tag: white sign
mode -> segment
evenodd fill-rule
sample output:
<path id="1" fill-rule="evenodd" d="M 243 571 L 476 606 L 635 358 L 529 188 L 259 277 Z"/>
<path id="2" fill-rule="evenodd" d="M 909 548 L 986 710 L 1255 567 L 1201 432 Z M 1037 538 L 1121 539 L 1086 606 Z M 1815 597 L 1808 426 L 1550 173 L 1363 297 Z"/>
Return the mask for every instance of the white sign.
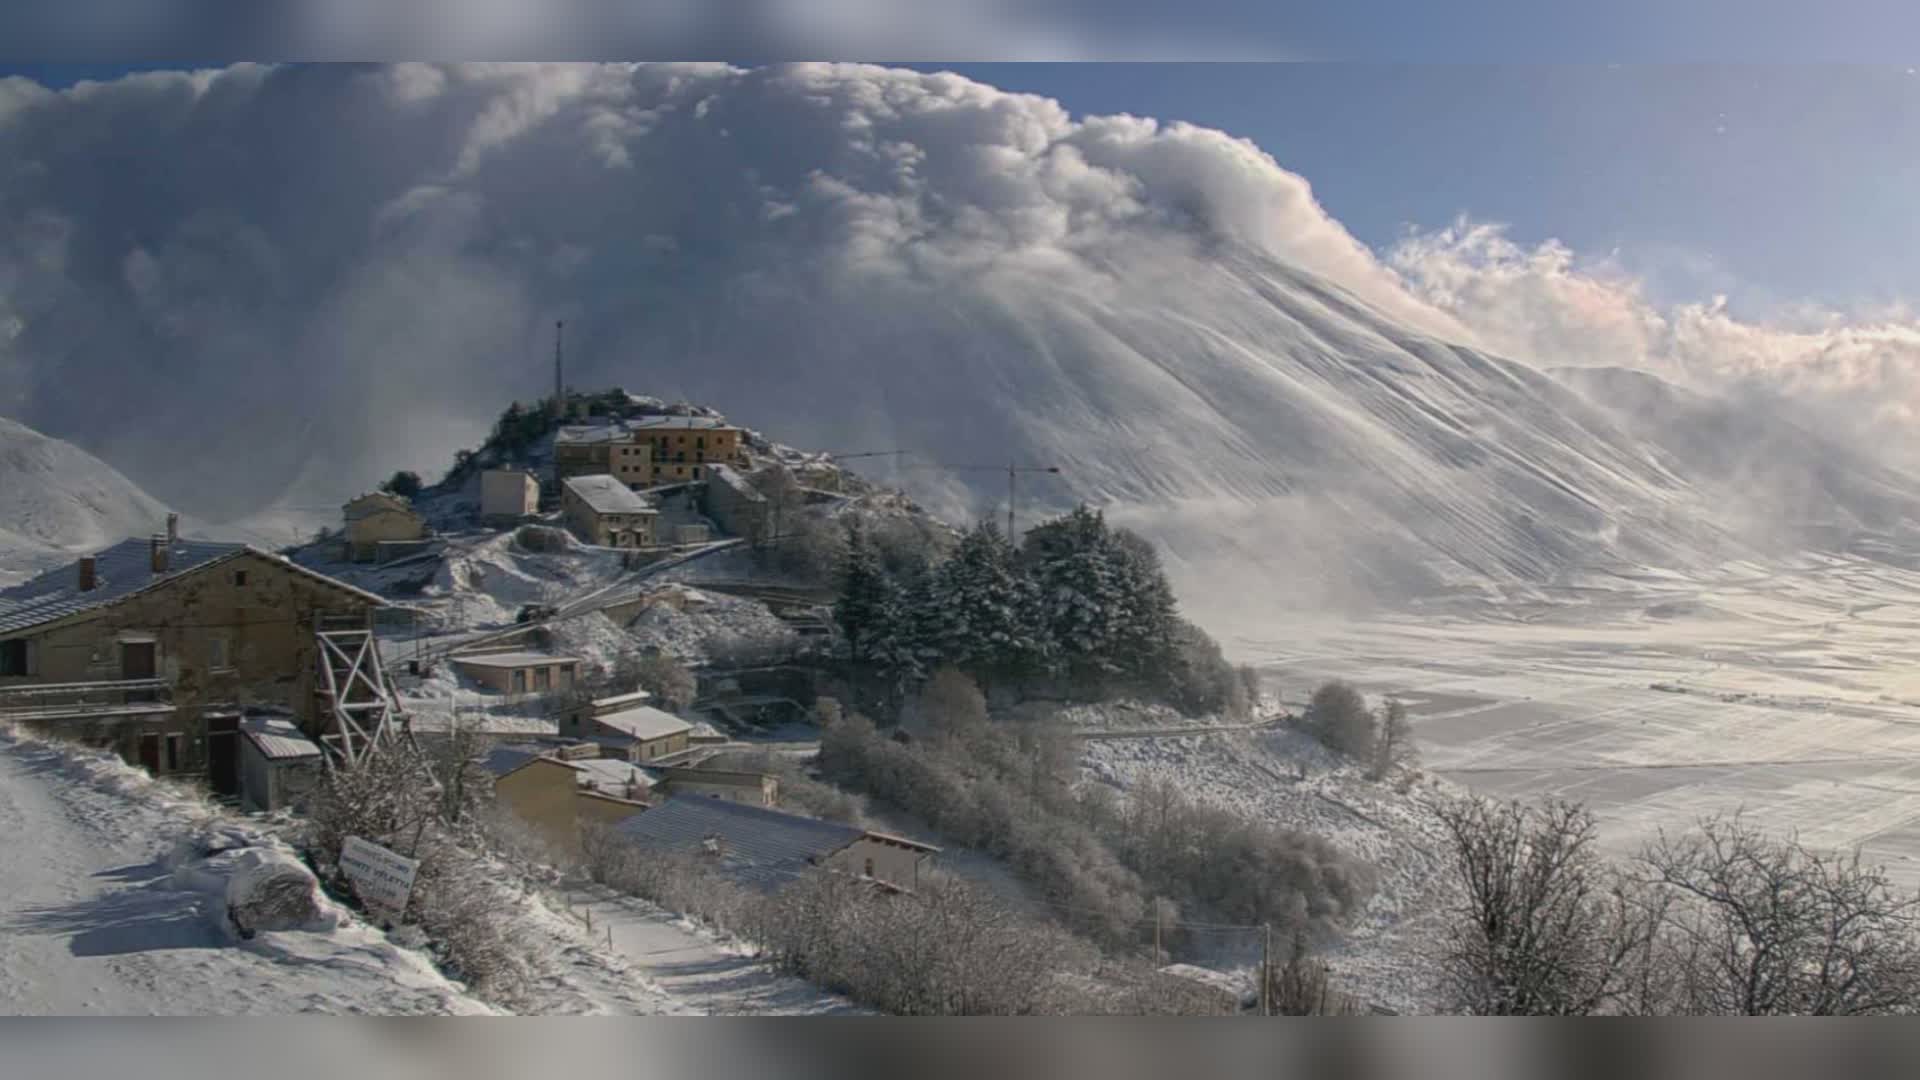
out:
<path id="1" fill-rule="evenodd" d="M 388 909 L 396 913 L 404 911 L 418 865 L 417 860 L 407 859 L 387 849 L 356 836 L 349 836 L 344 842 L 340 858 L 341 869 L 353 884 L 359 897 L 370 906 Z"/>

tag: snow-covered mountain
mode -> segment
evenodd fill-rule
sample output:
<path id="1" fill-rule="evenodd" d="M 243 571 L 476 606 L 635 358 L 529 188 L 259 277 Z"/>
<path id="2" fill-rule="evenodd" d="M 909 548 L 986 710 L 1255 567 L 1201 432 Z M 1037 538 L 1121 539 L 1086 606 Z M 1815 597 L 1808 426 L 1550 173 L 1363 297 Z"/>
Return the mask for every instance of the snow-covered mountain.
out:
<path id="1" fill-rule="evenodd" d="M 1376 256 L 1321 209 L 1307 183 L 1251 144 L 1216 131 L 1128 116 L 1074 117 L 1057 103 L 947 76 L 876 68 L 603 65 L 236 69 L 208 75 L 145 75 L 96 93 L 26 94 L 0 129 L 0 156 L 30 164 L 0 177 L 0 206 L 32 208 L 0 221 L 0 391 L 23 399 L 20 416 L 84 440 L 166 500 L 223 520 L 271 506 L 326 505 L 403 467 L 431 474 L 483 435 L 505 398 L 531 399 L 551 386 L 554 320 L 566 319 L 566 379 L 708 403 L 779 441 L 824 451 L 911 450 L 919 466 L 867 458 L 869 475 L 905 485 L 931 507 L 961 516 L 1000 510 L 1007 460 L 1062 468 L 1021 482 L 1023 515 L 1087 499 L 1166 545 L 1178 584 L 1196 606 L 1312 607 L 1468 589 L 1516 589 L 1607 564 L 1689 568 L 1779 547 L 1774 523 L 1729 499 L 1726 461 L 1545 374 L 1554 355 L 1497 356 L 1488 340 L 1554 341 L 1477 331 L 1461 282 L 1421 280 Z M 1920 486 L 1883 471 L 1832 522 L 1875 530 L 1920 514 Z M 1855 456 L 1796 443 L 1813 458 L 1782 484 L 1853 474 Z M 236 153 L 273 164 L 271 184 L 230 167 Z M 140 157 L 142 170 L 100 170 L 101 156 Z M 1748 469 L 1735 486 L 1774 484 L 1766 469 Z"/>
<path id="2" fill-rule="evenodd" d="M 0 575 L 38 568 L 75 553 L 106 547 L 130 536 L 150 534 L 164 528 L 168 509 L 111 466 L 68 442 L 49 437 L 12 420 L 0 416 Z"/>

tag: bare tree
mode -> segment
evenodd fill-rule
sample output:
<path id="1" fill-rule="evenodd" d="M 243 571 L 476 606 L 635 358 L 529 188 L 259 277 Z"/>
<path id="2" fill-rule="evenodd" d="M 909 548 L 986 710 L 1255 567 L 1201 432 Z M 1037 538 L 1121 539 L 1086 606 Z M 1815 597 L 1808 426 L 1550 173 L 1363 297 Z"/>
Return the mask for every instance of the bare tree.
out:
<path id="1" fill-rule="evenodd" d="M 1466 797 L 1442 805 L 1437 811 L 1446 830 L 1464 897 L 1441 955 L 1443 976 L 1456 1008 L 1476 1014 L 1525 1015 L 1578 1015 L 1632 1009 L 1662 914 L 1660 897 L 1609 866 L 1595 850 L 1595 825 L 1589 812 L 1577 805 L 1557 801 L 1538 808 Z"/>
<path id="2" fill-rule="evenodd" d="M 1418 759 L 1418 751 L 1413 741 L 1411 727 L 1404 704 L 1395 698 L 1388 698 L 1380 708 L 1377 721 L 1374 753 L 1369 775 L 1376 780 L 1384 779 L 1396 768 L 1411 767 Z"/>
<path id="3" fill-rule="evenodd" d="M 1676 974 L 1677 1009 L 1693 1013 L 1761 1015 L 1852 1015 L 1910 1013 L 1920 1010 L 1920 897 L 1896 890 L 1881 868 L 1862 865 L 1859 854 L 1831 855 L 1809 849 L 1793 837 L 1772 840 L 1737 816 L 1704 819 L 1697 831 L 1678 838 L 1662 835 L 1641 858 L 1654 881 L 1676 894 L 1662 960 Z"/>

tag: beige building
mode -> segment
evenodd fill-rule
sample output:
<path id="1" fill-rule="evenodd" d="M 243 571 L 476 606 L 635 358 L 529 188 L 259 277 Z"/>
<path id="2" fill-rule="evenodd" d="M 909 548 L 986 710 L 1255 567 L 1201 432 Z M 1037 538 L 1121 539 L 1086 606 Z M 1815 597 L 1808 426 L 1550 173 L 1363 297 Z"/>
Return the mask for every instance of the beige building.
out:
<path id="1" fill-rule="evenodd" d="M 570 689 L 575 685 L 581 662 L 578 658 L 527 652 L 505 652 L 491 654 L 456 655 L 449 658 L 457 672 L 491 691 L 509 695 L 542 694 Z"/>
<path id="2" fill-rule="evenodd" d="M 638 773 L 624 763 L 591 759 L 569 759 L 545 752 L 542 747 L 497 746 L 481 761 L 484 768 L 494 776 L 494 798 L 563 850 L 578 851 L 580 826 L 591 823 L 613 824 L 646 810 L 645 784 L 620 784 L 604 766 L 619 766 Z"/>
<path id="3" fill-rule="evenodd" d="M 602 699 L 568 713 L 561 718 L 558 731 L 562 737 L 596 742 L 608 751 L 637 764 L 644 764 L 684 752 L 689 748 L 692 724 L 646 703 L 644 695 L 626 695 L 618 698 Z"/>
<path id="4" fill-rule="evenodd" d="M 609 476 L 575 476 L 563 483 L 562 505 L 564 516 L 576 535 L 586 543 L 604 547 L 632 548 L 652 545 L 657 512 L 639 495 Z"/>
<path id="5" fill-rule="evenodd" d="M 274 705 L 290 710 L 296 724 L 310 736 L 322 734 L 317 624 L 324 616 L 330 629 L 367 625 L 383 599 L 255 548 L 158 536 L 129 540 L 0 593 L 0 712 L 117 752 L 156 773 L 206 773 L 216 793 L 239 793 L 240 705 Z"/>
<path id="6" fill-rule="evenodd" d="M 778 805 L 778 779 L 771 775 L 753 772 L 668 766 L 653 768 L 654 790 L 663 795 L 718 798 L 728 801 L 771 808 Z"/>
<path id="7" fill-rule="evenodd" d="M 362 495 L 343 505 L 345 555 L 349 560 L 360 562 L 374 561 L 379 555 L 379 548 L 382 543 L 398 543 L 424 540 L 429 535 L 425 519 L 413 509 L 408 498 L 385 492 L 375 492 Z"/>
<path id="8" fill-rule="evenodd" d="M 538 513 L 540 491 L 538 480 L 528 471 L 509 469 L 491 469 L 481 473 L 481 514 L 483 519 L 490 521 L 515 521 Z"/>

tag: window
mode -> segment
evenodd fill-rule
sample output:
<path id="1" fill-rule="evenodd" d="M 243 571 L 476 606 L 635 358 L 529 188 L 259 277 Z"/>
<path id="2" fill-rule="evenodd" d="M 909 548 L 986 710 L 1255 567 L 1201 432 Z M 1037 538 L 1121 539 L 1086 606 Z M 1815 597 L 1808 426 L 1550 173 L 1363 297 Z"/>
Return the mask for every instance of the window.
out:
<path id="1" fill-rule="evenodd" d="M 242 569 L 233 571 L 232 578 L 232 584 L 236 587 L 246 587 L 248 580 L 248 572 Z"/>
<path id="2" fill-rule="evenodd" d="M 701 474 L 699 465 L 692 468 L 692 479 L 699 479 Z"/>
<path id="3" fill-rule="evenodd" d="M 32 674 L 29 662 L 29 642 L 25 639 L 0 640 L 0 676 Z"/>
<path id="4" fill-rule="evenodd" d="M 695 442 L 696 449 L 704 449 L 704 437 L 696 437 Z"/>
<path id="5" fill-rule="evenodd" d="M 549 668 L 537 668 L 534 673 L 534 690 L 548 690 L 551 685 L 551 674 Z"/>
<path id="6" fill-rule="evenodd" d="M 866 877 L 870 878 L 874 877 L 875 869 L 874 861 L 870 856 L 864 860 L 864 873 Z"/>
<path id="7" fill-rule="evenodd" d="M 526 672 L 523 670 L 516 670 L 512 672 L 511 683 L 513 692 L 524 692 L 526 689 Z"/>
<path id="8" fill-rule="evenodd" d="M 208 638 L 208 660 L 209 668 L 216 671 L 229 669 L 231 665 L 228 638 L 224 635 L 213 635 Z"/>
<path id="9" fill-rule="evenodd" d="M 184 736 L 179 733 L 168 733 L 165 737 L 165 769 L 169 772 L 179 771 L 183 766 L 183 756 L 182 752 Z"/>

